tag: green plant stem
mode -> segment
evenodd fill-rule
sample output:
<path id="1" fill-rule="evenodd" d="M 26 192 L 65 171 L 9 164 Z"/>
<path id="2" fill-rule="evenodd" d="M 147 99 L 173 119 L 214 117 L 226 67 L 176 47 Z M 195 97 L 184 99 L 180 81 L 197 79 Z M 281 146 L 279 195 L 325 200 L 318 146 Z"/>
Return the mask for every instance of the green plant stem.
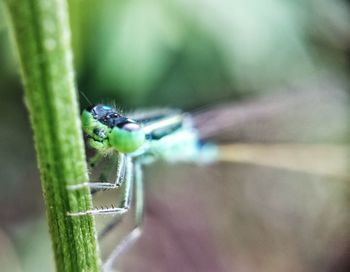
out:
<path id="1" fill-rule="evenodd" d="M 99 262 L 94 221 L 91 216 L 75 217 L 66 216 L 68 211 L 83 211 L 91 208 L 91 196 L 88 189 L 73 191 L 67 190 L 67 186 L 83 182 L 88 180 L 87 170 L 74 79 L 67 5 L 66 0 L 5 0 L 12 33 L 16 47 L 21 70 L 21 74 L 25 89 L 25 100 L 27 105 L 34 134 L 34 138 L 49 226 L 52 240 L 57 271 L 99 271 Z"/>

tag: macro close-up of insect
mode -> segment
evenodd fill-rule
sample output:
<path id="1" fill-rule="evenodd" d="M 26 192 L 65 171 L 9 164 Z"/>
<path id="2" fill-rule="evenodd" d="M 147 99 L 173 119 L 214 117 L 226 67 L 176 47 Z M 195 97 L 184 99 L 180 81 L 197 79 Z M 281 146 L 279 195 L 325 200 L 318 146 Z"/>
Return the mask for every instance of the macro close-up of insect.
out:
<path id="1" fill-rule="evenodd" d="M 120 216 L 130 210 L 135 187 L 135 226 L 114 251 L 108 259 L 105 266 L 107 266 L 139 235 L 144 213 L 143 193 L 142 166 L 155 160 L 162 159 L 173 163 L 177 161 L 199 163 L 208 163 L 216 159 L 217 151 L 215 145 L 200 143 L 198 133 L 192 125 L 190 116 L 176 110 L 154 110 L 149 112 L 135 113 L 129 117 L 121 115 L 115 108 L 100 104 L 83 111 L 82 118 L 83 130 L 87 135 L 89 144 L 99 152 L 95 156 L 118 154 L 117 168 L 117 174 L 114 182 L 88 182 L 70 186 L 69 190 L 78 190 L 83 187 L 87 187 L 95 191 L 117 189 L 125 183 L 121 206 L 110 207 L 69 213 L 70 216 L 98 215 L 111 215 Z M 99 163 L 93 158 L 94 164 Z M 106 231 L 103 230 L 104 236 Z"/>
<path id="2" fill-rule="evenodd" d="M 220 0 L 216 1 L 150 0 L 107 1 L 51 0 L 0 0 L 0 125 L 0 168 L 1 178 L 0 203 L 0 270 L 6 272 L 136 272 L 140 271 L 169 272 L 350 272 L 350 216 L 349 212 L 350 176 L 350 19 L 350 1 L 305 0 L 297 1 Z"/>
<path id="3" fill-rule="evenodd" d="M 236 133 L 251 129 L 260 125 L 271 126 L 271 115 L 285 115 L 296 108 L 304 109 L 303 103 L 313 99 L 315 95 L 328 97 L 328 92 L 318 91 L 314 94 L 282 95 L 279 99 L 289 100 L 288 104 L 281 106 L 276 97 L 251 102 L 238 106 L 220 106 L 195 112 L 191 114 L 172 109 L 158 109 L 134 112 L 123 114 L 114 107 L 104 104 L 92 105 L 82 112 L 82 125 L 88 145 L 96 152 L 89 160 L 92 174 L 100 163 L 110 165 L 99 170 L 96 180 L 69 186 L 69 190 L 79 190 L 89 188 L 94 199 L 99 193 L 102 200 L 106 191 L 115 190 L 121 191 L 118 197 L 114 197 L 108 206 L 95 206 L 90 210 L 69 212 L 68 215 L 73 217 L 90 215 L 112 218 L 108 222 L 103 224 L 97 235 L 102 246 L 104 240 L 112 240 L 108 253 L 103 253 L 103 269 L 108 272 L 119 262 L 142 233 L 145 207 L 143 168 L 158 161 L 164 161 L 169 165 L 188 163 L 199 166 L 199 171 L 206 172 L 206 168 L 215 162 L 244 163 L 302 173 L 307 173 L 321 177 L 341 179 L 347 178 L 346 163 L 347 146 L 336 144 L 302 144 L 284 143 L 277 139 L 275 143 L 264 143 L 264 130 L 260 130 L 260 134 L 253 142 L 241 143 L 238 138 L 236 143 L 215 145 L 210 141 L 203 139 L 224 134 L 232 136 L 228 131 L 235 128 Z M 108 236 L 110 232 L 119 230 L 123 216 L 133 213 L 131 227 L 119 239 Z M 316 120 L 310 121 L 310 113 L 305 113 L 297 125 L 303 127 L 315 125 Z M 339 98 L 329 100 L 331 108 L 341 106 Z M 318 108 L 324 115 L 331 110 L 320 104 Z M 287 129 L 280 125 L 280 131 Z"/>

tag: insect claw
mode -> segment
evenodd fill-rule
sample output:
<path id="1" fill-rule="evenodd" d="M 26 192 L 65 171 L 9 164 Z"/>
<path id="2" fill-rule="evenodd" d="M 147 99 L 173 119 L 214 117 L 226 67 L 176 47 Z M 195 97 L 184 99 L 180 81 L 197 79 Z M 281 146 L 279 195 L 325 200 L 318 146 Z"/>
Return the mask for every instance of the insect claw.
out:
<path id="1" fill-rule="evenodd" d="M 88 187 L 88 183 L 86 182 L 83 183 L 71 185 L 68 185 L 66 186 L 67 190 L 73 190 L 71 191 L 77 190 Z"/>

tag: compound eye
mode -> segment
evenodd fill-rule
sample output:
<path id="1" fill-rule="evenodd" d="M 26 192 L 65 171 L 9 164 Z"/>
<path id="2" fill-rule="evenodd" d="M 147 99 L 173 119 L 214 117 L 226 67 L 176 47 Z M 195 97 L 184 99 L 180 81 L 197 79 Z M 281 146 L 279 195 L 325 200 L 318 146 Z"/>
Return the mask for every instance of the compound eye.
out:
<path id="1" fill-rule="evenodd" d="M 140 124 L 137 123 L 131 120 L 127 120 L 121 123 L 120 123 L 113 128 L 110 134 L 109 139 L 111 145 L 118 151 L 124 153 L 130 153 L 135 151 L 144 143 L 145 139 L 145 134 Z"/>
<path id="2" fill-rule="evenodd" d="M 95 118 L 98 119 L 102 118 L 108 114 L 109 113 L 113 111 L 113 108 L 109 106 L 103 105 L 97 105 L 93 107 L 92 107 L 90 111 Z"/>
<path id="3" fill-rule="evenodd" d="M 130 132 L 140 130 L 141 128 L 141 127 L 138 123 L 134 122 L 127 121 L 117 125 L 118 127 L 122 129 Z"/>

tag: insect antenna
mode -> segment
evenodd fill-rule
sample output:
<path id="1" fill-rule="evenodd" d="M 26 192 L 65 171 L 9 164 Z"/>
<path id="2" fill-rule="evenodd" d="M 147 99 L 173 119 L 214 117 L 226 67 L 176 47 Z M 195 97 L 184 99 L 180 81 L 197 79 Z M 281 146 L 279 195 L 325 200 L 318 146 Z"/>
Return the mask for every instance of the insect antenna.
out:
<path id="1" fill-rule="evenodd" d="M 88 102 L 89 106 L 93 106 L 92 102 L 91 102 L 85 94 L 84 92 L 80 91 L 79 91 L 82 97 Z"/>

